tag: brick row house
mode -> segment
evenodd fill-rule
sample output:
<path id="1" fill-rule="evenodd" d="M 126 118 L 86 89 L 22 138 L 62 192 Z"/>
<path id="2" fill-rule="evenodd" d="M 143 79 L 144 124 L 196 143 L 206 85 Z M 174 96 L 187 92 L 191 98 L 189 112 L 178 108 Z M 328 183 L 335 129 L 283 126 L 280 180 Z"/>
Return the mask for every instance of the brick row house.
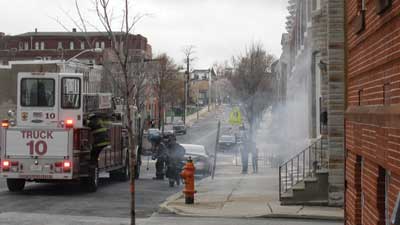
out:
<path id="1" fill-rule="evenodd" d="M 347 43 L 347 107 L 345 127 L 346 131 L 346 225 L 388 225 L 392 224 L 390 220 L 392 216 L 396 201 L 400 192 L 400 15 L 400 0 L 347 0 L 345 5 L 346 9 Z"/>
<path id="2" fill-rule="evenodd" d="M 300 168 L 291 169 L 291 164 L 281 167 L 281 196 L 281 204 L 314 204 L 336 206 L 342 206 L 344 202 L 344 122 L 345 87 L 344 5 L 344 0 L 289 0 L 287 23 L 287 33 L 283 34 L 281 43 L 283 52 L 278 62 L 274 67 L 275 73 L 284 84 L 280 84 L 287 93 L 281 94 L 286 99 L 280 99 L 281 106 L 277 106 L 276 118 L 280 118 L 277 127 L 283 131 L 283 146 L 281 143 L 279 152 L 288 160 L 300 152 L 301 159 L 295 157 L 293 163 Z M 306 176 L 304 180 L 296 178 Z M 291 187 L 288 191 L 286 187 Z M 313 187 L 308 189 L 303 187 Z"/>

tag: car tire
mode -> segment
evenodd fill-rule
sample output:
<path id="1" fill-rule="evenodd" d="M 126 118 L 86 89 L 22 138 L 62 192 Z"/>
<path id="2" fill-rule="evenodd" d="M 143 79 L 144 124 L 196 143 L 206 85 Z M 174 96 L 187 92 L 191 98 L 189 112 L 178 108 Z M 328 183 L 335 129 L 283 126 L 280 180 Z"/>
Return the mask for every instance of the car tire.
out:
<path id="1" fill-rule="evenodd" d="M 18 192 L 23 191 L 23 190 L 25 186 L 26 181 L 23 179 L 7 179 L 7 186 L 10 192 Z"/>

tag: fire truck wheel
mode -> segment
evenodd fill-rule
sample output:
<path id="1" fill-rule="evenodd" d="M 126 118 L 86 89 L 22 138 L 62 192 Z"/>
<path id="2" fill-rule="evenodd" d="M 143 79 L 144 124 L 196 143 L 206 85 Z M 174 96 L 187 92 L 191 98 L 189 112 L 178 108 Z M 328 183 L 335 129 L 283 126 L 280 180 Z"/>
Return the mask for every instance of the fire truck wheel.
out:
<path id="1" fill-rule="evenodd" d="M 14 192 L 19 192 L 23 190 L 25 186 L 25 180 L 23 179 L 7 179 L 7 184 L 9 191 Z"/>
<path id="2" fill-rule="evenodd" d="M 93 168 L 90 168 L 89 175 L 87 178 L 85 178 L 81 181 L 85 190 L 86 190 L 89 192 L 93 192 L 97 191 L 99 180 L 99 171 L 97 166 Z"/>
<path id="3" fill-rule="evenodd" d="M 126 166 L 118 170 L 110 172 L 110 175 L 112 179 L 120 181 L 128 181 L 130 178 L 130 171 L 129 160 L 127 157 L 126 162 Z"/>

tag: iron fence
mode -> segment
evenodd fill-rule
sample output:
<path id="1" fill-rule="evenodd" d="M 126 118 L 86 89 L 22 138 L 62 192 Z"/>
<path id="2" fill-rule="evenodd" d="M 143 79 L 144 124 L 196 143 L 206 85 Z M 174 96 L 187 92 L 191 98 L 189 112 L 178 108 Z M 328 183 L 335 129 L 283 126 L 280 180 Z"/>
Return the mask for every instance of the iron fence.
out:
<path id="1" fill-rule="evenodd" d="M 320 138 L 314 142 L 309 146 L 299 153 L 284 163 L 279 167 L 279 197 L 281 201 L 283 194 L 289 191 L 292 187 L 301 182 L 307 177 L 313 177 L 318 169 L 327 168 L 327 154 L 324 149 L 326 149 L 324 146 L 326 142 L 324 138 Z"/>

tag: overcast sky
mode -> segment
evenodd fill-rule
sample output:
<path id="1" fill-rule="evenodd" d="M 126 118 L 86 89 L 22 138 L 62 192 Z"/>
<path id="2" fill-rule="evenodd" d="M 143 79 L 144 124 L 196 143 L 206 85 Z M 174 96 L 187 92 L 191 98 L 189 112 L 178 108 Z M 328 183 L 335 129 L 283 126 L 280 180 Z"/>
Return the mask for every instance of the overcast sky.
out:
<path id="1" fill-rule="evenodd" d="M 174 58 L 177 63 L 182 63 L 183 55 L 182 50 L 184 46 L 195 45 L 196 56 L 195 67 L 200 68 L 207 68 L 217 61 L 221 62 L 241 53 L 250 43 L 259 41 L 263 43 L 266 49 L 278 57 L 281 52 L 280 40 L 285 26 L 287 0 L 134 0 L 131 4 L 132 12 L 150 14 L 137 25 L 134 32 L 144 35 L 152 46 L 154 54 L 165 52 Z M 0 31 L 9 34 L 17 34 L 32 31 L 36 28 L 40 31 L 65 31 L 53 18 L 57 18 L 70 28 L 74 27 L 65 12 L 75 18 L 74 0 L 0 0 Z M 91 9 L 93 0 L 78 0 L 88 19 L 96 26 L 101 27 Z M 122 4 L 122 0 L 113 0 L 115 16 L 120 14 L 118 5 Z M 119 21 L 115 20 L 116 27 Z"/>

